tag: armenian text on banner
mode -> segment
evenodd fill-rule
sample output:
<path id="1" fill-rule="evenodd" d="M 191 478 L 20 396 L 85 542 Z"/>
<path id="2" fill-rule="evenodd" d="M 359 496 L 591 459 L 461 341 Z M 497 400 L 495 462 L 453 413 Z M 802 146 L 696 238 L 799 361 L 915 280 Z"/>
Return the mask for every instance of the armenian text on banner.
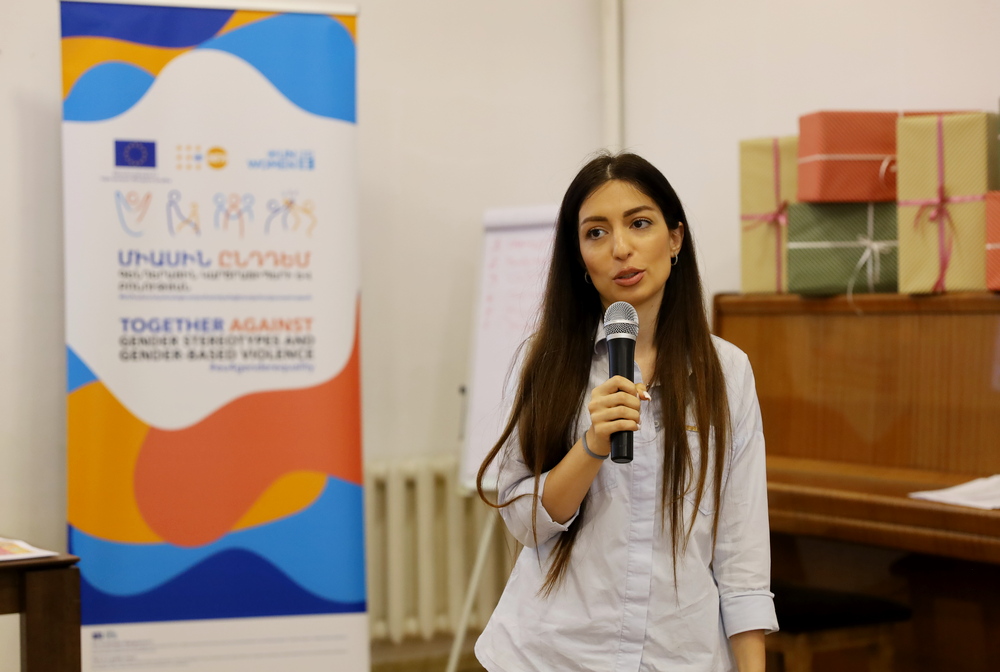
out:
<path id="1" fill-rule="evenodd" d="M 69 2 L 61 3 L 68 373 L 68 510 L 70 551 L 80 557 L 84 670 L 226 670 L 368 670 L 368 648 L 364 553 L 358 329 L 360 280 L 356 161 L 355 16 Z"/>

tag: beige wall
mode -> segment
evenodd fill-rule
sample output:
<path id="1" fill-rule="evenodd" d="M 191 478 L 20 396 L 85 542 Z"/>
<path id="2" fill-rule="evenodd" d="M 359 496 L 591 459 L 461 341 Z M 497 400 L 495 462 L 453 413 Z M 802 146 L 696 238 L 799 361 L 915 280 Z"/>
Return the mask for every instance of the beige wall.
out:
<path id="1" fill-rule="evenodd" d="M 417 455 L 457 451 L 461 416 L 460 386 L 466 381 L 484 208 L 556 202 L 587 155 L 597 149 L 601 138 L 599 17 L 598 2 L 421 2 L 403 1 L 362 3 L 359 50 L 359 106 L 362 198 L 362 349 L 366 454 L 370 457 Z"/>
<path id="2" fill-rule="evenodd" d="M 625 0 L 625 144 L 659 166 L 678 190 L 696 235 L 703 275 L 710 292 L 739 290 L 739 245 L 738 140 L 744 138 L 798 134 L 797 116 L 822 109 L 996 109 L 1000 86 L 1000 3 L 978 0 L 955 0 L 946 4 L 927 0 L 779 0 L 701 2 Z"/>
<path id="3" fill-rule="evenodd" d="M 64 411 L 65 380 L 60 157 L 60 85 L 58 4 L 52 1 L 0 0 L 0 535 L 24 537 L 39 545 L 62 549 L 65 545 L 65 520 Z M 0 672 L 18 671 L 17 615 L 0 616 Z"/>

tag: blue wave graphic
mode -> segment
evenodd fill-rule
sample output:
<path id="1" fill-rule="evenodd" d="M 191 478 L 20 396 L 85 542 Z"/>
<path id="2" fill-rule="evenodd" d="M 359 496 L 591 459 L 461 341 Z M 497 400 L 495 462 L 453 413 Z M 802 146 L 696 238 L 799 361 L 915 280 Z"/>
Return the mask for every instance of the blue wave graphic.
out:
<path id="1" fill-rule="evenodd" d="M 358 603 L 366 600 L 363 517 L 363 492 L 361 486 L 329 477 L 324 491 L 314 504 L 300 513 L 257 527 L 231 533 L 213 543 L 201 547 L 185 548 L 166 543 L 150 544 L 135 544 L 107 541 L 70 527 L 70 551 L 81 558 L 79 565 L 82 576 L 97 590 L 115 596 L 135 595 L 153 590 L 198 565 L 209 561 L 220 553 L 235 550 L 249 551 L 269 561 L 303 589 L 321 598 L 342 603 Z M 244 587 L 247 591 L 255 588 L 251 582 Z"/>
<path id="2" fill-rule="evenodd" d="M 367 608 L 364 601 L 346 603 L 321 599 L 303 590 L 272 565 L 253 553 L 231 549 L 221 553 L 156 589 L 140 595 L 123 597 L 108 594 L 94 587 L 85 577 L 81 577 L 82 625 L 162 621 L 364 612 Z M 333 566 L 327 571 L 337 571 Z"/>
<path id="3" fill-rule="evenodd" d="M 356 51 L 354 40 L 343 24 L 330 17 L 300 14 L 283 14 L 247 25 L 206 42 L 199 47 L 220 50 L 241 58 L 257 69 L 285 96 L 294 104 L 311 113 L 354 123 L 356 119 Z"/>
<path id="4" fill-rule="evenodd" d="M 144 70 L 133 65 L 120 62 L 108 62 L 93 67 L 80 77 L 63 103 L 64 121 L 100 121 L 114 117 L 128 110 L 140 100 L 154 82 L 154 77 Z"/>
<path id="5" fill-rule="evenodd" d="M 67 345 L 67 394 L 89 383 L 98 380 L 97 376 L 90 369 L 79 357 L 71 347 Z"/>
<path id="6" fill-rule="evenodd" d="M 228 21 L 235 10 L 227 10 L 93 3 L 61 2 L 62 37 L 86 36 L 111 38 L 148 45 L 175 48 L 195 46 L 214 36 Z"/>

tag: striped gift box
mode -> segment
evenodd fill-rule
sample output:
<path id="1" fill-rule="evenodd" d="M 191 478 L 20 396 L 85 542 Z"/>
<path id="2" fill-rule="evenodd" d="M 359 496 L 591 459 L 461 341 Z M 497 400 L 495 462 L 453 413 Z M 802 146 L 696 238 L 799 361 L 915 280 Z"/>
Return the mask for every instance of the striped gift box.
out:
<path id="1" fill-rule="evenodd" d="M 952 291 L 982 291 L 986 289 L 986 264 L 987 192 L 998 188 L 997 159 L 998 116 L 990 113 L 970 113 L 902 117 L 898 120 L 899 292 L 913 294 Z"/>
<path id="2" fill-rule="evenodd" d="M 787 290 L 787 208 L 790 203 L 795 202 L 796 176 L 797 138 L 791 135 L 740 141 L 741 254 L 741 287 L 743 292 L 781 293 Z"/>

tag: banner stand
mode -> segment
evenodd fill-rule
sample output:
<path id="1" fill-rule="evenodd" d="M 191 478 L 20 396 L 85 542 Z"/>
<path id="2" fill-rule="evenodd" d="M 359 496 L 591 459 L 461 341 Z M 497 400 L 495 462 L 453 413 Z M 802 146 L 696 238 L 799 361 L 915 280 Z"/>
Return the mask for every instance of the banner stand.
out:
<path id="1" fill-rule="evenodd" d="M 224 1 L 197 8 L 163 3 L 62 2 L 63 140 L 68 378 L 68 527 L 70 552 L 80 557 L 83 670 L 182 670 L 189 672 L 368 669 L 369 651 L 364 550 L 359 346 L 360 292 L 356 100 L 356 11 L 324 3 L 297 3 L 317 13 L 265 12 Z"/>

